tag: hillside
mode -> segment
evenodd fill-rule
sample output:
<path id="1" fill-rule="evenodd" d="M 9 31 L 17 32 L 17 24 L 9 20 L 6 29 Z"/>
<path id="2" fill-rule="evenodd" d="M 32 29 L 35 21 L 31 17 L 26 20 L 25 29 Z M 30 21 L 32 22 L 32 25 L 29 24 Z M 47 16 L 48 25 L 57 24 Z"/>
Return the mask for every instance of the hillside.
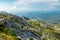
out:
<path id="1" fill-rule="evenodd" d="M 24 17 L 20 17 L 12 14 L 7 14 L 3 12 L 1 12 L 0 15 L 0 39 L 3 40 L 60 40 L 60 24 L 56 23 L 51 23 L 45 22 L 41 20 L 33 19 L 28 18 L 23 16 Z"/>

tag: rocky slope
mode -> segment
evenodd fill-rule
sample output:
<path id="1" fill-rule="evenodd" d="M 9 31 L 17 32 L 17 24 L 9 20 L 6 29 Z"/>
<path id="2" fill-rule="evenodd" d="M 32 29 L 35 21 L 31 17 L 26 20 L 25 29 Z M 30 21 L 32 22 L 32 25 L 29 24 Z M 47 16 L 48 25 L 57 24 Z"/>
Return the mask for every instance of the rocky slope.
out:
<path id="1" fill-rule="evenodd" d="M 30 19 L 23 16 L 24 17 L 15 16 L 17 15 L 8 14 L 2 13 L 4 14 L 0 13 L 0 38 L 4 40 L 60 40 L 60 24 L 54 23 L 49 23 L 38 20 L 34 19 Z M 3 36 L 2 37 L 2 35 L 3 35 Z M 9 37 L 9 38 L 8 39 L 8 37 Z"/>

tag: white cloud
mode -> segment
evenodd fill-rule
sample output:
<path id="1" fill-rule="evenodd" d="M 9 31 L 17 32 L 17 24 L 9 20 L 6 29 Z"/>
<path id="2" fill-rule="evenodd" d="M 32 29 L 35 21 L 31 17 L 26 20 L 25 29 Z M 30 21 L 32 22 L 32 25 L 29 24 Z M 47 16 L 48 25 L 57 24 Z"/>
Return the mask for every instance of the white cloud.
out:
<path id="1" fill-rule="evenodd" d="M 18 10 L 39 10 L 39 9 L 42 10 L 42 9 L 44 10 L 47 9 L 48 10 L 48 9 L 56 8 L 56 6 L 59 6 L 60 4 L 59 0 L 16 0 L 16 1 L 14 1 L 11 3 L 11 6 L 9 6 L 4 4 L 4 5 L 2 5 L 0 4 L 1 6 L 0 6 L 0 10 L 5 10 L 5 11 L 18 11 Z M 37 7 L 41 7 L 42 6 L 42 8 L 37 8 Z M 44 9 L 43 9 L 43 6 L 44 6 Z M 10 4 L 9 5 L 10 5 Z M 43 4 L 44 4 L 44 5 Z M 47 5 L 48 4 L 48 5 Z M 43 5 L 43 6 L 42 5 Z"/>
<path id="2" fill-rule="evenodd" d="M 15 3 L 16 1 L 19 5 L 20 2 L 20 4 L 31 3 L 38 3 L 45 2 L 43 3 L 48 2 L 49 3 L 50 1 L 50 3 L 59 1 L 57 0 L 16 0 Z"/>
<path id="3" fill-rule="evenodd" d="M 60 4 L 59 0 L 17 0 L 14 2 L 13 3 L 17 8 L 18 9 L 25 9 L 23 8 L 27 9 L 26 8 L 29 9 L 30 4 L 31 5 L 33 6 L 39 4 L 38 6 L 42 3 L 46 4 L 45 3 L 50 5 L 47 5 L 49 9 L 50 8 L 55 8 L 56 5 L 60 5 Z M 35 5 L 32 5 L 33 3 Z M 42 6 L 42 5 L 41 4 L 41 6 Z M 27 8 L 27 7 L 28 7 L 29 8 Z"/>
<path id="4" fill-rule="evenodd" d="M 52 4 L 48 7 L 51 8 L 56 8 L 56 6 L 60 6 L 60 4 L 59 0 L 55 1 L 57 2 L 50 3 Z"/>
<path id="5" fill-rule="evenodd" d="M 38 2 L 36 3 L 41 2 L 56 2 L 58 0 L 32 0 L 32 2 Z"/>

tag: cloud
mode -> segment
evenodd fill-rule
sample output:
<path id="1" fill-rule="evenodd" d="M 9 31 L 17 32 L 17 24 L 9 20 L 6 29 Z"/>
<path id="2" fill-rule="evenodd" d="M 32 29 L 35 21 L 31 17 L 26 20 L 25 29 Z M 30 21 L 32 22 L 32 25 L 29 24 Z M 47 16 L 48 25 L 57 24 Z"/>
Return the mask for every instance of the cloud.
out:
<path id="1" fill-rule="evenodd" d="M 59 1 L 57 0 L 29 0 L 31 1 L 27 0 L 16 0 L 15 2 L 18 4 L 23 4 L 24 5 L 34 3 L 38 3 L 36 4 L 41 3 L 54 3 Z"/>
<path id="2" fill-rule="evenodd" d="M 24 10 L 50 10 L 54 9 L 58 9 L 60 8 L 56 8 L 60 6 L 60 1 L 58 0 L 12 0 L 14 1 L 11 0 L 7 2 L 6 3 L 7 0 L 6 1 L 1 3 L 0 1 L 0 3 L 0 10 L 11 11 L 17 11 L 21 10 L 19 11 Z M 1 5 L 1 4 L 5 4 L 3 5 Z"/>
<path id="3" fill-rule="evenodd" d="M 31 11 L 33 7 L 35 11 L 36 8 L 40 9 L 47 8 L 51 8 L 49 9 L 55 8 L 55 7 L 60 5 L 60 4 L 59 0 L 17 0 L 12 3 L 16 6 L 16 8 L 20 10 L 21 9 L 25 10 L 24 9 L 24 8 L 28 10 L 30 7 Z M 44 6 L 46 7 L 43 7 Z"/>
<path id="4" fill-rule="evenodd" d="M 60 4 L 59 0 L 55 1 L 57 2 L 50 3 L 52 4 L 48 6 L 48 10 L 49 9 L 52 10 L 50 9 L 55 10 L 60 10 Z"/>

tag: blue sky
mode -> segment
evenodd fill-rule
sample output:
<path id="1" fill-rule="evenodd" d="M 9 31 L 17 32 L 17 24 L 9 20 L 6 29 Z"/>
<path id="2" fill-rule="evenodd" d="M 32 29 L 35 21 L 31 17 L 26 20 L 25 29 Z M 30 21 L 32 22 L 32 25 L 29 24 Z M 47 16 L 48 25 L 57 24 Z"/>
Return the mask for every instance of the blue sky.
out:
<path id="1" fill-rule="evenodd" d="M 21 11 L 30 10 L 34 10 L 37 11 L 35 10 L 42 11 L 50 11 L 55 10 L 53 11 L 60 10 L 60 1 L 58 0 L 0 0 L 0 11 L 6 11 L 10 12 L 15 11 Z"/>

